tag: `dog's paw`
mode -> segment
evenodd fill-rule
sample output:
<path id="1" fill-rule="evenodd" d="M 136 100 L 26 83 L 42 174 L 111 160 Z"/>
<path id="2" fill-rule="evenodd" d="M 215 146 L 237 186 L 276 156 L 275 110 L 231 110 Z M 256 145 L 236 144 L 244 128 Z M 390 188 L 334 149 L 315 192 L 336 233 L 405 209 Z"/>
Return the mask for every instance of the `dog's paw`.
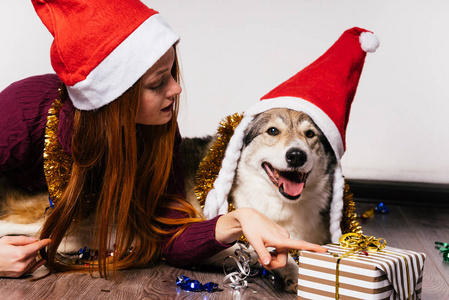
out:
<path id="1" fill-rule="evenodd" d="M 285 292 L 296 293 L 297 289 L 298 277 L 298 266 L 294 260 L 289 256 L 287 263 L 285 267 L 273 270 L 274 274 L 280 279 L 283 281 L 284 288 Z"/>
<path id="2" fill-rule="evenodd" d="M 291 293 L 295 293 L 296 295 L 297 289 L 298 280 L 297 282 L 297 276 L 296 274 L 296 278 L 291 278 L 284 280 L 284 290 L 287 292 Z"/>

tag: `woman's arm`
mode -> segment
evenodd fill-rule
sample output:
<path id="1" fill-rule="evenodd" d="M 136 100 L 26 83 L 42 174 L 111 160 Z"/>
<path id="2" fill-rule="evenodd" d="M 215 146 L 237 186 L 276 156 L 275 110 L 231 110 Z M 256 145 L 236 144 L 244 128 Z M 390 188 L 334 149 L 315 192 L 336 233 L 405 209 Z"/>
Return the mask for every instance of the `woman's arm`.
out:
<path id="1" fill-rule="evenodd" d="M 256 210 L 251 208 L 241 208 L 232 212 L 218 216 L 212 219 L 190 224 L 168 247 L 164 247 L 163 256 L 170 265 L 177 267 L 183 267 L 195 265 L 205 259 L 210 257 L 231 246 L 244 234 L 248 241 L 259 255 L 259 262 L 263 264 L 265 268 L 270 269 L 282 267 L 286 265 L 289 249 L 298 249 L 311 250 L 319 252 L 327 252 L 326 248 L 303 241 L 290 239 L 287 231 Z M 266 247 L 275 247 L 275 252 L 269 252 Z M 171 212 L 171 217 L 175 217 L 175 212 Z M 166 243 L 170 237 L 167 237 Z"/>

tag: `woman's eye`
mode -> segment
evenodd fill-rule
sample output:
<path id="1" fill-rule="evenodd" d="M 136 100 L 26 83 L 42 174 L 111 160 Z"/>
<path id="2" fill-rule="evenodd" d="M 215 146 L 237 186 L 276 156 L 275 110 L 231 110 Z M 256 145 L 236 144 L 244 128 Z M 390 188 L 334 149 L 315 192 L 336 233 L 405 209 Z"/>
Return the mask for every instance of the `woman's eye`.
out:
<path id="1" fill-rule="evenodd" d="M 307 130 L 305 134 L 307 138 L 312 138 L 316 136 L 314 135 L 316 135 L 314 131 L 310 130 Z"/>
<path id="2" fill-rule="evenodd" d="M 267 132 L 269 135 L 275 136 L 279 134 L 279 130 L 277 128 L 273 127 L 272 127 L 268 129 Z"/>
<path id="3" fill-rule="evenodd" d="M 148 88 L 151 90 L 156 90 L 162 87 L 163 83 L 159 83 L 159 84 L 153 86 L 153 85 Z"/>
<path id="4" fill-rule="evenodd" d="M 149 86 L 149 89 L 153 90 L 157 90 L 157 89 L 162 87 L 165 83 L 165 78 L 162 78 L 164 79 L 160 79 L 162 80 L 158 82 Z"/>

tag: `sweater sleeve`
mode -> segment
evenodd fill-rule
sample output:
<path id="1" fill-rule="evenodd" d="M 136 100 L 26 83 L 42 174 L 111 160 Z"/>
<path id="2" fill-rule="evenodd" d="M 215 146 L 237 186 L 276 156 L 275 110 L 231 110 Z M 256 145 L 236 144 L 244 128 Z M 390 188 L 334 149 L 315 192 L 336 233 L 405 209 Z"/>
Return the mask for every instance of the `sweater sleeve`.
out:
<path id="1" fill-rule="evenodd" d="M 234 244 L 222 244 L 215 239 L 215 230 L 217 221 L 220 215 L 210 220 L 206 220 L 190 224 L 179 236 L 169 243 L 171 236 L 165 237 L 162 247 L 162 254 L 168 264 L 177 267 L 184 267 L 193 266 L 204 260 L 233 245 Z M 181 137 L 178 130 L 174 147 L 173 170 L 169 186 L 169 190 L 185 200 L 184 182 L 182 174 L 181 159 L 182 159 L 180 150 L 181 144 Z M 175 210 L 161 212 L 165 217 L 173 219 L 185 217 L 183 214 Z"/>
<path id="2" fill-rule="evenodd" d="M 46 184 L 43 169 L 44 134 L 48 110 L 53 102 L 59 95 L 58 90 L 60 83 L 58 77 L 54 74 L 35 76 L 21 80 L 12 84 L 0 93 L 0 177 L 5 176 L 17 184 L 30 190 L 41 189 L 46 189 Z"/>
<path id="3" fill-rule="evenodd" d="M 163 256 L 169 265 L 176 267 L 187 267 L 196 265 L 202 261 L 233 245 L 234 244 L 222 244 L 215 239 L 215 229 L 217 221 L 220 216 L 218 216 L 212 219 L 194 223 L 190 225 L 176 238 L 167 246 L 163 247 Z M 167 243 L 170 237 L 166 238 L 165 243 Z"/>

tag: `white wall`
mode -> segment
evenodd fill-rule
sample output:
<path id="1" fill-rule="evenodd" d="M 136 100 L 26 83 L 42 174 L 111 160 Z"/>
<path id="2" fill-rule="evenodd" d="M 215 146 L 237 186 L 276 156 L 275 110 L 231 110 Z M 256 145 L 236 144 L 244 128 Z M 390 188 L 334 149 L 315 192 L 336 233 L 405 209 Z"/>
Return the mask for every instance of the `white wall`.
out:
<path id="1" fill-rule="evenodd" d="M 343 159 L 344 174 L 350 178 L 449 183 L 449 159 L 447 153 L 449 149 L 449 56 L 449 2 L 438 0 L 356 0 L 284 0 L 210 1 L 188 0 L 153 0 L 144 2 L 158 10 L 182 37 L 179 47 L 185 86 L 180 121 L 182 133 L 186 136 L 197 136 L 214 133 L 219 121 L 227 115 L 244 110 L 273 88 L 306 66 L 325 52 L 348 27 L 359 26 L 373 31 L 380 37 L 381 45 L 376 53 L 368 55 L 353 106 L 347 132 L 347 150 Z M 50 72 L 49 49 L 52 38 L 35 14 L 30 1 L 3 1 L 0 5 L 0 90 L 12 82 L 26 76 Z"/>

